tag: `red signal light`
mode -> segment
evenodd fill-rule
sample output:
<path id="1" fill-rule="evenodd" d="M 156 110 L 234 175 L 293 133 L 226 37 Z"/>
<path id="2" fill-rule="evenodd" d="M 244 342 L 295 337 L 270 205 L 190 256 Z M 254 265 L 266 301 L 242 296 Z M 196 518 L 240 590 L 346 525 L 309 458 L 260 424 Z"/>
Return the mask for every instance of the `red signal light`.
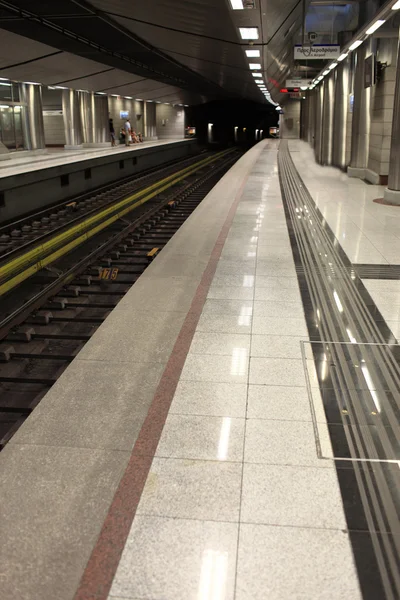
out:
<path id="1" fill-rule="evenodd" d="M 288 93 L 288 89 L 284 88 L 280 90 L 280 93 Z"/>

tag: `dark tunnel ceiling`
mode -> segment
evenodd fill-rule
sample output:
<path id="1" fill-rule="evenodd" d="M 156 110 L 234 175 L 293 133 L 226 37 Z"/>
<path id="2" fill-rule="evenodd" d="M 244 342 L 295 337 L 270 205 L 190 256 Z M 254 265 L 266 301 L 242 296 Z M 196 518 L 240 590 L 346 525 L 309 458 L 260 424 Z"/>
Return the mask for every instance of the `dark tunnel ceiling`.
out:
<path id="1" fill-rule="evenodd" d="M 197 103 L 216 98 L 244 98 L 261 102 L 263 98 L 254 82 L 244 50 L 250 45 L 240 39 L 238 26 L 258 26 L 260 37 L 253 47 L 261 50 L 261 61 L 265 77 L 278 89 L 286 77 L 291 67 L 293 38 L 301 26 L 302 2 L 295 0 L 267 0 L 259 0 L 253 10 L 232 11 L 228 0 L 148 0 L 141 2 L 129 0 L 41 0 L 0 0 L 0 27 L 11 33 L 0 36 L 0 73 L 15 78 L 13 71 L 30 73 L 29 79 L 49 84 L 63 84 L 119 94 L 126 94 L 164 101 L 181 101 Z M 26 57 L 21 47 L 14 55 L 15 46 L 22 41 L 13 34 L 26 37 Z M 57 78 L 56 64 L 61 72 Z M 22 69 L 24 63 L 29 69 Z"/>

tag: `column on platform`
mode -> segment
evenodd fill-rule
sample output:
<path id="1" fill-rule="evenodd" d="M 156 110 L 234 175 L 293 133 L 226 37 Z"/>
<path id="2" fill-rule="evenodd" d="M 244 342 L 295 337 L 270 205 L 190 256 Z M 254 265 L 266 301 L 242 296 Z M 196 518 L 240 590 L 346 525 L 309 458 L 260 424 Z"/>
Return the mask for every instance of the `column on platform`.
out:
<path id="1" fill-rule="evenodd" d="M 334 76 L 332 72 L 330 75 L 326 76 L 323 82 L 324 91 L 323 93 L 324 99 L 322 113 L 322 130 L 321 153 L 321 164 L 326 165 L 332 165 L 333 131 L 333 120 L 334 98 Z"/>
<path id="2" fill-rule="evenodd" d="M 315 123 L 315 153 L 316 161 L 321 164 L 322 160 L 322 131 L 323 113 L 324 91 L 324 87 L 321 83 L 316 89 L 316 100 Z"/>
<path id="3" fill-rule="evenodd" d="M 104 95 L 97 95 L 92 92 L 79 92 L 79 103 L 80 117 L 82 125 L 82 139 L 84 147 L 106 147 L 110 145 L 109 121 L 108 98 Z"/>
<path id="4" fill-rule="evenodd" d="M 22 127 L 24 140 L 24 149 L 30 151 L 40 151 L 45 149 L 45 142 L 43 116 L 42 87 L 39 85 L 24 83 L 19 83 L 19 91 L 21 106 Z"/>
<path id="5" fill-rule="evenodd" d="M 63 90 L 62 97 L 63 116 L 66 142 L 65 149 L 79 149 L 83 147 L 83 131 L 80 110 L 80 92 L 68 89 L 69 90 Z"/>
<path id="6" fill-rule="evenodd" d="M 350 61 L 347 59 L 338 65 L 333 75 L 335 82 L 334 104 L 333 115 L 333 135 L 332 158 L 332 164 L 344 170 L 348 166 L 347 159 L 348 155 L 347 148 L 348 107 L 349 103 L 349 77 Z"/>
<path id="7" fill-rule="evenodd" d="M 390 153 L 389 158 L 389 164 L 388 187 L 385 189 L 384 196 L 387 201 L 395 204 L 400 205 L 400 34 L 399 36 L 396 70 L 396 78 L 394 96 L 394 101 L 392 125 Z"/>
<path id="8" fill-rule="evenodd" d="M 367 40 L 358 49 L 355 53 L 355 64 L 353 94 L 354 94 L 351 146 L 351 154 L 350 163 L 347 172 L 350 177 L 357 177 L 364 179 L 366 170 L 368 163 L 369 138 L 370 130 L 370 88 L 365 88 L 365 59 L 370 53 L 370 44 Z"/>
<path id="9" fill-rule="evenodd" d="M 144 102 L 144 125 L 145 141 L 153 140 L 157 139 L 156 110 L 156 104 L 153 102 Z"/>

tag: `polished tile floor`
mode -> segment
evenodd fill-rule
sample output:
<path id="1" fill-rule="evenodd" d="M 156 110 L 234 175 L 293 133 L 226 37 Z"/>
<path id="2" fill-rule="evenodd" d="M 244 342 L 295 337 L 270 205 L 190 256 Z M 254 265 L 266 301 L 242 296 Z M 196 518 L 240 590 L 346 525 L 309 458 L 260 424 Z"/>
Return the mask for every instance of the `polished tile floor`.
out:
<path id="1" fill-rule="evenodd" d="M 308 334 L 279 186 L 276 148 L 265 148 L 248 178 L 224 248 L 177 388 L 135 518 L 110 593 L 110 600 L 150 599 L 155 600 L 228 600 L 361 599 L 361 595 L 334 462 L 318 457 L 301 348 Z M 351 260 L 362 255 L 362 262 L 384 261 L 383 246 L 378 250 L 356 224 L 341 207 L 337 228 L 358 227 L 359 247 L 355 243 Z M 326 195 L 318 198 L 318 203 L 326 202 L 326 218 L 335 218 Z M 308 183 L 317 190 L 324 176 L 313 173 Z M 323 192 L 328 195 L 329 183 L 324 182 Z M 308 159 L 298 153 L 297 162 Z"/>
<path id="2" fill-rule="evenodd" d="M 352 263 L 373 264 L 400 264 L 400 208 L 380 205 L 372 201 L 383 196 L 384 188 L 380 186 L 370 185 L 356 178 L 350 178 L 344 173 L 333 167 L 322 167 L 315 162 L 311 147 L 303 141 L 290 141 L 289 145 L 294 163 L 316 204 Z"/>

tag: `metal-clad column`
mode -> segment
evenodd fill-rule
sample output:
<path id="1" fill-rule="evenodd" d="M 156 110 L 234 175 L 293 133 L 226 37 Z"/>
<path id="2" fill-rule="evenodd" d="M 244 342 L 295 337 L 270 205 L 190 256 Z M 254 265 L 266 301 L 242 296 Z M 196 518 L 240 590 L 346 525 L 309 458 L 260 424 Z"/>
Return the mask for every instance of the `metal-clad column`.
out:
<path id="1" fill-rule="evenodd" d="M 19 86 L 20 100 L 22 104 L 21 114 L 22 118 L 22 125 L 24 140 L 24 146 L 26 150 L 40 150 L 45 148 L 45 142 L 43 116 L 42 93 L 42 89 L 40 85 L 20 83 Z"/>
<path id="2" fill-rule="evenodd" d="M 370 89 L 365 89 L 364 84 L 365 60 L 368 49 L 368 42 L 364 42 L 356 52 L 355 61 L 354 86 L 354 97 L 353 112 L 352 131 L 351 154 L 350 165 L 347 170 L 348 176 L 355 177 L 364 178 L 366 168 L 368 163 L 369 141 L 370 115 Z"/>
<path id="3" fill-rule="evenodd" d="M 110 144 L 108 108 L 108 98 L 104 95 L 96 95 L 91 92 L 79 92 L 79 103 L 83 137 L 83 142 L 85 147 L 104 147 Z"/>
<path id="4" fill-rule="evenodd" d="M 83 92 L 78 92 L 74 90 L 63 90 L 62 97 L 63 116 L 66 142 L 65 149 L 78 149 L 82 148 L 83 138 L 82 124 L 80 110 L 80 94 Z"/>
<path id="5" fill-rule="evenodd" d="M 157 137 L 156 120 L 156 104 L 152 102 L 144 102 L 144 125 L 145 139 L 146 141 L 150 140 L 154 140 L 158 139 Z"/>
<path id="6" fill-rule="evenodd" d="M 307 129 L 306 134 L 306 139 L 311 146 L 314 147 L 315 131 L 315 121 L 316 99 L 316 93 L 313 89 L 308 95 L 309 100 L 308 107 Z"/>
<path id="7" fill-rule="evenodd" d="M 394 104 L 392 125 L 391 142 L 389 165 L 388 187 L 384 192 L 384 198 L 389 202 L 400 205 L 400 32 L 397 58 L 395 90 L 394 97 Z"/>
<path id="8" fill-rule="evenodd" d="M 324 85 L 320 84 L 317 89 L 316 99 L 315 124 L 315 153 L 316 161 L 321 164 L 322 160 L 322 134 L 323 114 L 324 92 Z"/>
<path id="9" fill-rule="evenodd" d="M 349 86 L 349 62 L 348 59 L 339 64 L 335 71 L 336 82 L 335 89 L 334 106 L 333 129 L 333 142 L 332 163 L 336 166 L 345 169 L 346 165 L 347 122 L 348 110 Z"/>
<path id="10" fill-rule="evenodd" d="M 321 145 L 322 149 L 321 158 L 321 164 L 326 165 L 332 165 L 333 125 L 334 81 L 333 73 L 325 78 L 323 82 L 324 90 L 324 97 L 322 123 L 322 141 Z"/>

